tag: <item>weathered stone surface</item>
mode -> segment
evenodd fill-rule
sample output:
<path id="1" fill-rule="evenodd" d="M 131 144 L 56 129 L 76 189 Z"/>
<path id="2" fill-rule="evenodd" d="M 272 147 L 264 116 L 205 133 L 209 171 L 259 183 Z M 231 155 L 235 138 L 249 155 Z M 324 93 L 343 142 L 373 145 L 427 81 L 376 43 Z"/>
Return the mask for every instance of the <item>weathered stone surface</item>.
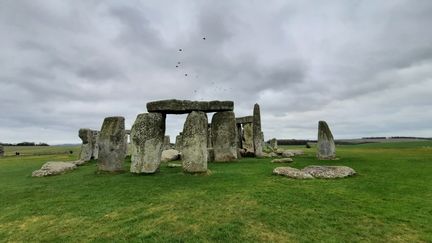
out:
<path id="1" fill-rule="evenodd" d="M 150 112 L 159 112 L 167 114 L 182 114 L 189 113 L 193 111 L 211 112 L 228 111 L 233 111 L 234 107 L 234 103 L 231 101 L 200 101 L 180 100 L 172 99 L 170 100 L 165 100 L 155 101 L 147 103 L 147 110 Z"/>
<path id="2" fill-rule="evenodd" d="M 285 153 L 291 153 L 295 155 L 293 156 L 302 155 L 304 154 L 304 151 L 302 150 L 298 150 L 288 149 L 290 150 L 285 150 Z"/>
<path id="3" fill-rule="evenodd" d="M 311 175 L 316 178 L 332 179 L 333 178 L 342 178 L 354 175 L 357 173 L 351 168 L 346 166 L 320 166 L 312 165 L 306 167 L 302 169 L 302 171 Z"/>
<path id="4" fill-rule="evenodd" d="M 75 161 L 71 161 L 68 163 L 76 164 L 74 165 L 80 166 L 85 164 L 89 161 L 85 161 L 80 159 Z"/>
<path id="5" fill-rule="evenodd" d="M 182 133 L 180 133 L 180 134 L 176 136 L 175 147 L 176 150 L 180 152 L 182 151 Z"/>
<path id="6" fill-rule="evenodd" d="M 208 148 L 212 148 L 213 147 L 212 142 L 212 137 L 211 124 L 208 124 L 207 140 L 207 146 Z"/>
<path id="7" fill-rule="evenodd" d="M 94 148 L 93 139 L 93 133 L 91 129 L 85 128 L 81 128 L 78 133 L 78 135 L 82 141 L 82 143 L 80 153 L 80 157 L 79 155 L 80 160 L 88 161 L 91 160 L 93 153 L 93 146 Z"/>
<path id="8" fill-rule="evenodd" d="M 287 177 L 297 179 L 313 179 L 314 177 L 309 174 L 295 168 L 289 167 L 278 167 L 273 170 L 273 174 L 278 175 L 286 176 Z"/>
<path id="9" fill-rule="evenodd" d="M 275 163 L 288 163 L 293 162 L 293 159 L 291 158 L 283 158 L 279 159 L 274 159 L 270 162 Z"/>
<path id="10" fill-rule="evenodd" d="M 239 149 L 243 148 L 243 134 L 241 124 L 236 124 L 236 130 L 237 144 L 237 148 Z"/>
<path id="11" fill-rule="evenodd" d="M 129 148 L 128 144 L 129 146 L 129 135 L 125 133 L 124 141 L 125 157 L 128 155 Z"/>
<path id="12" fill-rule="evenodd" d="M 237 159 L 237 138 L 235 118 L 234 112 L 230 111 L 224 112 L 218 112 L 213 115 L 212 120 L 211 126 L 212 140 L 212 144 L 214 151 L 215 161 L 232 161 Z"/>
<path id="13" fill-rule="evenodd" d="M 208 156 L 208 160 L 206 161 L 210 162 L 214 162 L 215 160 L 214 153 L 214 149 L 212 148 L 207 148 Z"/>
<path id="14" fill-rule="evenodd" d="M 336 150 L 333 136 L 326 122 L 324 121 L 319 121 L 318 128 L 317 152 L 317 154 L 318 159 L 334 159 L 336 155 Z"/>
<path id="15" fill-rule="evenodd" d="M 253 153 L 254 153 L 253 136 L 253 131 L 252 124 L 244 124 L 243 127 L 243 147 L 246 151 L 248 153 L 252 152 Z"/>
<path id="16" fill-rule="evenodd" d="M 4 156 L 4 149 L 3 145 L 0 145 L 0 157 Z"/>
<path id="17" fill-rule="evenodd" d="M 74 164 L 69 162 L 46 162 L 39 170 L 33 171 L 32 176 L 35 177 L 41 177 L 55 175 L 62 174 L 68 171 L 70 171 L 75 169 L 78 167 Z"/>
<path id="18" fill-rule="evenodd" d="M 269 142 L 270 147 L 273 151 L 277 151 L 278 149 L 278 145 L 277 140 L 276 138 L 272 138 Z"/>
<path id="19" fill-rule="evenodd" d="M 182 158 L 183 170 L 190 173 L 201 172 L 207 172 L 207 163 L 208 157 L 207 144 L 208 122 L 207 116 L 204 112 L 196 111 L 192 111 L 187 117 L 183 130 L 182 135 L 183 144 L 182 153 Z"/>
<path id="20" fill-rule="evenodd" d="M 164 150 L 162 151 L 161 160 L 163 162 L 174 161 L 180 159 L 180 152 L 174 149 L 167 149 L 169 150 Z"/>
<path id="21" fill-rule="evenodd" d="M 98 165 L 98 169 L 102 171 L 122 171 L 124 162 L 125 154 L 125 145 L 124 141 L 125 133 L 125 121 L 124 117 L 108 117 L 105 118 L 100 131 L 98 146 L 99 144 Z"/>
<path id="22" fill-rule="evenodd" d="M 270 158 L 278 157 L 278 154 L 274 152 L 266 153 L 264 151 L 261 157 Z"/>
<path id="23" fill-rule="evenodd" d="M 170 138 L 170 136 L 169 135 L 165 135 L 164 137 L 163 148 L 165 150 L 171 149 Z"/>
<path id="24" fill-rule="evenodd" d="M 281 153 L 281 157 L 286 158 L 293 157 L 294 155 L 295 154 L 289 151 L 284 151 Z"/>
<path id="25" fill-rule="evenodd" d="M 237 117 L 236 119 L 236 123 L 238 124 L 242 124 L 253 123 L 253 116 L 247 116 L 243 117 Z"/>
<path id="26" fill-rule="evenodd" d="M 132 150 L 130 171 L 133 173 L 154 173 L 159 170 L 161 160 L 161 156 L 163 148 L 165 128 L 165 121 L 166 115 L 161 113 L 144 113 L 138 115 L 131 130 Z"/>
<path id="27" fill-rule="evenodd" d="M 260 157 L 263 155 L 263 138 L 264 140 L 263 134 L 261 130 L 261 125 L 260 108 L 258 104 L 254 104 L 253 117 L 253 141 L 255 156 Z"/>
<path id="28" fill-rule="evenodd" d="M 99 131 L 92 130 L 92 145 L 93 143 L 92 158 L 94 159 L 98 159 L 99 149 L 98 140 L 99 142 Z"/>

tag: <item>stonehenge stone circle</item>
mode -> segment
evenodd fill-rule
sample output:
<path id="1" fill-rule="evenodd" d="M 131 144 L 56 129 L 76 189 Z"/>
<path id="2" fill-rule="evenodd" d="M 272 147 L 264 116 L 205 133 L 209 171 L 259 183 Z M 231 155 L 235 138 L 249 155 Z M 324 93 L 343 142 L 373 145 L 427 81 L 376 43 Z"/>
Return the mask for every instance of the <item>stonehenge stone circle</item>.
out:
<path id="1" fill-rule="evenodd" d="M 180 100 L 173 99 L 169 100 L 154 101 L 147 103 L 147 110 L 150 112 L 159 112 L 167 114 L 167 113 L 172 114 L 183 114 L 190 113 L 193 111 L 211 112 L 228 111 L 233 111 L 234 107 L 234 103 L 231 101 L 198 101 Z"/>
<path id="2" fill-rule="evenodd" d="M 92 158 L 94 147 L 93 131 L 91 129 L 85 128 L 81 128 L 78 133 L 78 135 L 82 141 L 82 143 L 79 158 L 80 160 L 87 161 L 91 160 Z"/>
<path id="3" fill-rule="evenodd" d="M 207 172 L 207 164 L 208 156 L 207 145 L 208 121 L 206 113 L 199 111 L 192 111 L 187 117 L 183 130 L 182 135 L 183 144 L 182 151 L 182 160 L 183 168 L 184 172 L 192 173 L 199 172 Z"/>
<path id="4" fill-rule="evenodd" d="M 135 173 L 154 173 L 159 170 L 164 141 L 165 125 L 165 121 L 166 115 L 161 113 L 144 113 L 138 115 L 131 129 L 131 136 L 133 151 L 131 157 L 131 163 L 130 172 Z"/>
<path id="5" fill-rule="evenodd" d="M 258 104 L 254 104 L 253 115 L 253 143 L 255 155 L 257 157 L 262 157 L 263 155 L 263 138 L 264 140 L 263 134 L 261 130 L 261 125 L 260 108 Z"/>
<path id="6" fill-rule="evenodd" d="M 318 130 L 317 151 L 317 158 L 321 160 L 330 159 L 335 159 L 336 154 L 335 150 L 336 150 L 333 136 L 326 122 L 324 121 L 319 121 L 318 126 Z"/>
<path id="7" fill-rule="evenodd" d="M 125 121 L 124 117 L 109 117 L 105 118 L 100 131 L 99 138 L 98 170 L 112 172 L 119 171 L 123 171 L 123 166 L 125 155 L 125 145 L 124 141 L 125 133 Z"/>
<path id="8" fill-rule="evenodd" d="M 233 111 L 216 112 L 212 118 L 211 128 L 212 138 L 212 145 L 214 153 L 214 161 L 231 161 L 237 159 L 237 135 L 236 126 L 235 115 Z"/>

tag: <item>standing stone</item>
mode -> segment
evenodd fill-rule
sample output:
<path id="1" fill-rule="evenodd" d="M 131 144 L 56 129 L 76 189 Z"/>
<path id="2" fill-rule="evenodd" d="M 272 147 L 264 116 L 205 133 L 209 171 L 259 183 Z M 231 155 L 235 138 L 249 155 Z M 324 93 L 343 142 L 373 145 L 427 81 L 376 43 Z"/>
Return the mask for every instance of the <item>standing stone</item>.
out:
<path id="1" fill-rule="evenodd" d="M 182 134 L 180 131 L 180 134 L 176 136 L 175 147 L 176 150 L 180 152 L 182 151 Z"/>
<path id="2" fill-rule="evenodd" d="M 243 144 L 243 148 L 247 151 L 245 152 L 254 153 L 253 136 L 253 128 L 251 123 L 246 123 L 248 124 L 243 124 L 243 140 L 244 138 Z"/>
<path id="3" fill-rule="evenodd" d="M 260 158 L 263 154 L 263 134 L 261 130 L 261 125 L 260 108 L 258 104 L 254 104 L 253 117 L 253 141 L 255 156 Z"/>
<path id="4" fill-rule="evenodd" d="M 93 153 L 93 132 L 91 129 L 85 128 L 81 128 L 79 131 L 78 136 L 81 138 L 82 142 L 80 154 L 79 159 L 84 161 L 88 161 L 91 160 Z"/>
<path id="5" fill-rule="evenodd" d="M 166 150 L 171 149 L 170 141 L 170 137 L 169 135 L 165 135 L 164 138 L 163 150 Z"/>
<path id="6" fill-rule="evenodd" d="M 270 148 L 274 151 L 276 151 L 278 149 L 278 145 L 277 140 L 276 138 L 272 138 L 269 142 L 270 144 Z"/>
<path id="7" fill-rule="evenodd" d="M 206 172 L 207 170 L 208 150 L 207 152 L 208 121 L 206 113 L 198 111 L 192 111 L 187 117 L 184 125 L 182 139 L 183 140 L 182 157 L 183 170 L 190 173 L 199 172 Z"/>
<path id="8" fill-rule="evenodd" d="M 4 149 L 3 145 L 0 145 L 0 157 L 4 156 Z"/>
<path id="9" fill-rule="evenodd" d="M 92 155 L 93 159 L 98 159 L 99 149 L 98 140 L 99 142 L 99 132 L 94 130 L 92 130 L 92 145 L 93 143 Z"/>
<path id="10" fill-rule="evenodd" d="M 237 159 L 237 137 L 235 117 L 234 112 L 230 111 L 225 111 L 223 112 L 218 112 L 213 115 L 211 126 L 212 138 L 212 144 L 214 151 L 214 157 L 215 161 L 231 161 Z"/>
<path id="11" fill-rule="evenodd" d="M 98 169 L 102 171 L 109 171 L 114 172 L 123 170 L 123 166 L 125 154 L 124 142 L 125 132 L 125 121 L 124 117 L 108 117 L 104 119 L 102 127 L 100 131 L 99 140 L 99 150 Z"/>
<path id="12" fill-rule="evenodd" d="M 164 142 L 165 126 L 165 121 L 166 115 L 159 113 L 144 113 L 138 115 L 135 122 L 132 127 L 131 132 L 132 148 L 131 164 L 130 171 L 133 173 L 154 173 L 159 170 Z"/>
<path id="13" fill-rule="evenodd" d="M 333 136 L 326 122 L 324 121 L 319 121 L 318 128 L 317 152 L 317 154 L 318 159 L 334 159 L 336 155 L 334 150 L 336 150 Z"/>
<path id="14" fill-rule="evenodd" d="M 243 140 L 242 129 L 241 124 L 238 123 L 236 124 L 237 128 L 236 126 L 237 132 L 236 130 L 237 134 L 236 132 L 237 138 L 237 147 L 239 148 L 243 148 Z"/>

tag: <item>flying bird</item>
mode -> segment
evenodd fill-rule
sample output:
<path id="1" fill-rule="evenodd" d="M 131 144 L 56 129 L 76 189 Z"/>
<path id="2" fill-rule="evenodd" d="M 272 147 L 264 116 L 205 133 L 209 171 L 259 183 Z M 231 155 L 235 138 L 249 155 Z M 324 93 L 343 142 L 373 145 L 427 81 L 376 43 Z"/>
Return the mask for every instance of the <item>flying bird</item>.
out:
<path id="1" fill-rule="evenodd" d="M 185 75 L 186 76 L 188 76 L 187 72 Z"/>
<path id="2" fill-rule="evenodd" d="M 206 37 L 201 38 L 204 40 L 206 40 Z"/>
<path id="3" fill-rule="evenodd" d="M 179 49 L 180 53 L 182 50 L 183 49 Z"/>

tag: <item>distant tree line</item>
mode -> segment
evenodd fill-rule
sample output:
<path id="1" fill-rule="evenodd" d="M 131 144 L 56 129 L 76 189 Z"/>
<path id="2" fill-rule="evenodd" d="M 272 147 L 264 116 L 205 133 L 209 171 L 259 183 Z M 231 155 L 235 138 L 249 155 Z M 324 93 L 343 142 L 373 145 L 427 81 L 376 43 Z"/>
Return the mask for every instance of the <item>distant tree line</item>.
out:
<path id="1" fill-rule="evenodd" d="M 419 139 L 432 140 L 432 138 L 422 137 L 403 136 L 392 136 L 388 137 L 362 137 L 362 139 Z"/>
<path id="2" fill-rule="evenodd" d="M 21 142 L 19 143 L 14 144 L 10 143 L 0 143 L 0 145 L 7 146 L 49 146 L 49 144 L 40 142 L 41 143 L 29 142 Z"/>
<path id="3" fill-rule="evenodd" d="M 317 141 L 315 140 L 306 140 L 290 139 L 277 139 L 277 144 L 280 145 L 306 145 L 306 144 L 311 142 L 314 143 Z M 269 143 L 270 140 L 266 142 Z"/>

